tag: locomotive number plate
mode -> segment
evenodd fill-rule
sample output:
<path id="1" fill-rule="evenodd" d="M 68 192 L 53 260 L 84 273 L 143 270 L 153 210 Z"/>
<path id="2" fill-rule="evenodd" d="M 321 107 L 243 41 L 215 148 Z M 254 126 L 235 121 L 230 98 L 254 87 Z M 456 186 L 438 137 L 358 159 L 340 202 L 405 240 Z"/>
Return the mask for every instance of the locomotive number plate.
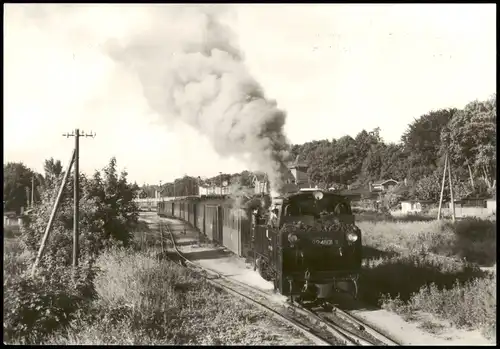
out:
<path id="1" fill-rule="evenodd" d="M 334 244 L 334 241 L 330 239 L 315 239 L 311 242 L 313 242 L 313 244 L 320 245 L 329 246 Z"/>

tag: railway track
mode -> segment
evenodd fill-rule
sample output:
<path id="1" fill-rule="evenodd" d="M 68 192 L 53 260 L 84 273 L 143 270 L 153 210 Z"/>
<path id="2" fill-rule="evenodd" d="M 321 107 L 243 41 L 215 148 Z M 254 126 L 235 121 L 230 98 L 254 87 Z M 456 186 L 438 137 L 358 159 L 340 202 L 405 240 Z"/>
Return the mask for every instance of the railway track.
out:
<path id="1" fill-rule="evenodd" d="M 279 305 L 270 299 L 272 294 L 229 277 L 215 270 L 200 265 L 186 258 L 178 248 L 174 235 L 168 223 L 160 222 L 158 226 L 162 240 L 166 233 L 181 265 L 196 271 L 205 277 L 207 281 L 257 306 L 283 321 L 301 332 L 318 345 L 342 345 L 359 346 L 382 345 L 400 345 L 377 330 L 372 328 L 357 318 L 331 304 L 332 311 L 317 310 L 307 309 L 297 304 Z"/>

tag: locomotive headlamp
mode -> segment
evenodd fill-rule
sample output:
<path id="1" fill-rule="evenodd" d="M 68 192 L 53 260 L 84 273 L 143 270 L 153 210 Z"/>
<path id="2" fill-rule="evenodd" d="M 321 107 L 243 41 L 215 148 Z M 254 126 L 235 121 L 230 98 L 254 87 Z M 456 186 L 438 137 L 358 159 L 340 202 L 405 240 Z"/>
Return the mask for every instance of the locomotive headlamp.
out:
<path id="1" fill-rule="evenodd" d="M 315 191 L 313 195 L 315 196 L 313 197 L 317 200 L 321 200 L 322 199 L 324 195 L 323 192 L 319 191 Z"/>
<path id="2" fill-rule="evenodd" d="M 347 239 L 349 242 L 353 242 L 357 241 L 358 237 L 358 235 L 354 233 L 351 232 L 347 234 Z"/>
<path id="3" fill-rule="evenodd" d="M 288 237 L 289 242 L 294 243 L 298 240 L 298 237 L 294 234 L 290 234 Z"/>

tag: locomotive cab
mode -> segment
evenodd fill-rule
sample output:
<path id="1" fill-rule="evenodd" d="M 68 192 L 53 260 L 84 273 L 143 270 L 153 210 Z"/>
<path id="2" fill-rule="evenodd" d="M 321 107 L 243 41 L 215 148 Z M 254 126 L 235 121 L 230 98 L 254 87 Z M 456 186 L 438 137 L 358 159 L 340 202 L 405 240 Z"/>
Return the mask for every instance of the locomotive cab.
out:
<path id="1" fill-rule="evenodd" d="M 324 299 L 334 290 L 339 282 L 346 281 L 351 285 L 349 291 L 357 295 L 357 278 L 361 265 L 361 231 L 355 226 L 350 204 L 344 197 L 331 193 L 319 191 L 295 193 L 275 200 L 271 205 L 266 215 L 256 213 L 253 234 L 255 243 L 254 247 L 255 265 L 262 277 L 274 283 L 275 289 L 284 295 L 295 296 L 304 300 Z"/>

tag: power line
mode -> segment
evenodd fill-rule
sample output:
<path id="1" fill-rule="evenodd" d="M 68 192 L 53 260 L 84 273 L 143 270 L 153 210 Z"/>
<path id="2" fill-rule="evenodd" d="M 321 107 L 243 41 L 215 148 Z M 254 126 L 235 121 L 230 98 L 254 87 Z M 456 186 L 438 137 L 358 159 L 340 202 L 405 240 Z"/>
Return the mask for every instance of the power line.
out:
<path id="1" fill-rule="evenodd" d="M 89 134 L 82 132 L 82 134 L 78 128 L 71 133 L 66 133 L 62 135 L 68 138 L 71 137 L 75 137 L 74 160 L 74 207 L 73 242 L 73 267 L 75 268 L 78 264 L 78 258 L 79 248 L 78 244 L 79 234 L 79 137 L 90 137 L 94 138 L 96 134 L 92 132 Z"/>

